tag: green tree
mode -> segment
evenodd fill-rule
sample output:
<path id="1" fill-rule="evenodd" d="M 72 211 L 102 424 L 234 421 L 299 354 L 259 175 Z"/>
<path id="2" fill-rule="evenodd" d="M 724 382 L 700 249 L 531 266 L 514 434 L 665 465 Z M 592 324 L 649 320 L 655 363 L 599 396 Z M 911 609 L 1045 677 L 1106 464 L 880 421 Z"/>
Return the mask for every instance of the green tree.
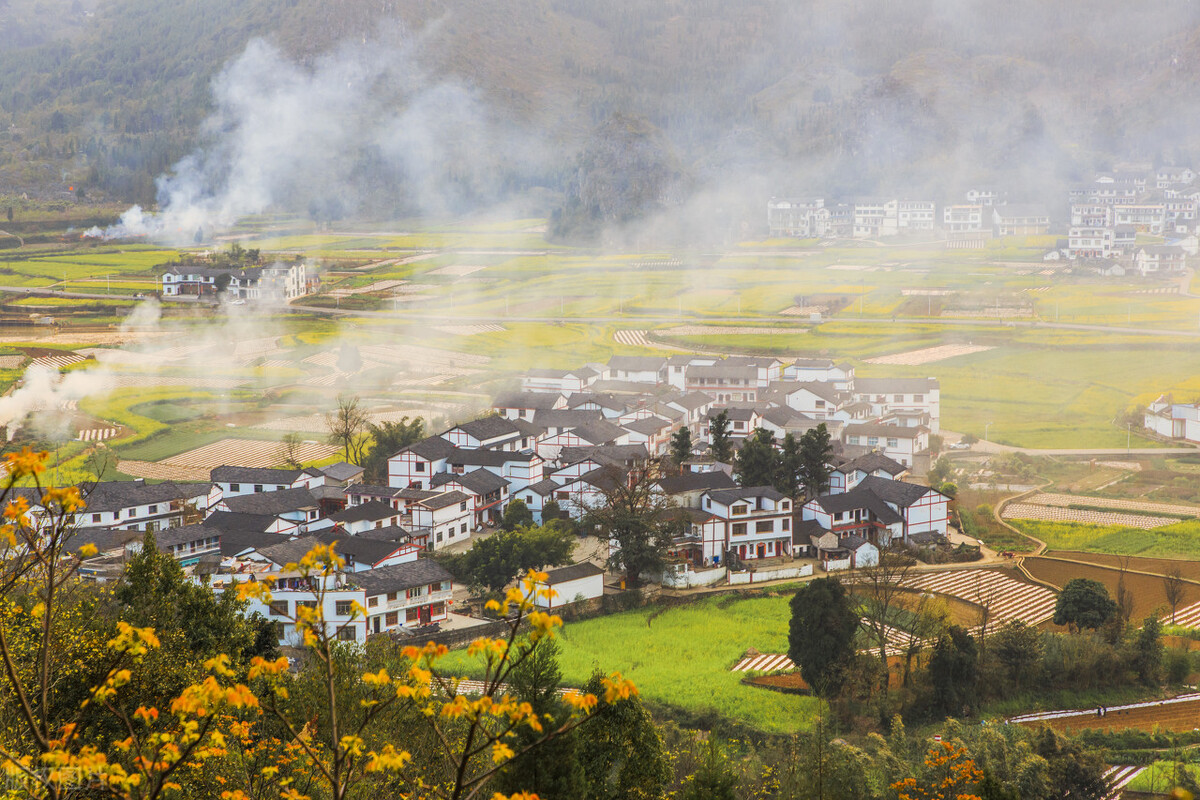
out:
<path id="1" fill-rule="evenodd" d="M 1047 761 L 1049 768 L 1049 785 L 1053 787 L 1053 798 L 1079 798 L 1087 800 L 1101 800 L 1108 795 L 1109 788 L 1106 776 L 1107 765 L 1097 751 L 1085 751 L 1078 741 L 1066 739 L 1049 727 L 1043 727 L 1034 740 L 1034 753 Z"/>
<path id="2" fill-rule="evenodd" d="M 944 714 L 950 716 L 967 715 L 974 704 L 976 695 L 976 670 L 978 662 L 978 654 L 974 638 L 962 626 L 950 626 L 939 638 L 933 648 L 929 661 L 928 670 L 934 694 L 934 705 Z"/>
<path id="3" fill-rule="evenodd" d="M 719 744 L 714 735 L 710 733 L 705 748 L 705 757 L 678 796 L 681 800 L 736 800 L 739 778 L 726 751 Z"/>
<path id="4" fill-rule="evenodd" d="M 502 517 L 501 526 L 503 530 L 510 531 L 520 528 L 533 526 L 534 522 L 533 514 L 528 508 L 523 500 L 515 497 L 506 507 Z"/>
<path id="5" fill-rule="evenodd" d="M 767 429 L 759 428 L 746 439 L 735 458 L 735 468 L 739 485 L 745 487 L 771 486 L 776 482 L 778 471 L 778 454 L 774 446 L 772 434 Z"/>
<path id="6" fill-rule="evenodd" d="M 805 432 L 800 438 L 800 480 L 804 487 L 806 501 L 822 494 L 828 490 L 831 472 L 830 461 L 834 452 L 826 424 L 822 423 L 816 427 Z"/>
<path id="7" fill-rule="evenodd" d="M 327 441 L 343 450 L 343 458 L 349 463 L 361 465 L 365 455 L 367 441 L 365 435 L 368 429 L 369 418 L 357 395 L 338 395 L 336 409 L 326 414 Z"/>
<path id="8" fill-rule="evenodd" d="M 780 448 L 774 486 L 781 493 L 790 498 L 795 498 L 799 495 L 801 486 L 802 457 L 800 443 L 793 433 L 789 432 L 785 435 Z"/>
<path id="9" fill-rule="evenodd" d="M 836 578 L 820 578 L 809 582 L 797 591 L 790 602 L 791 614 L 788 641 L 788 656 L 798 665 L 802 677 L 817 694 L 826 697 L 833 697 L 839 692 L 844 678 L 844 670 L 855 655 L 854 638 L 860 624 L 859 618 L 842 583 Z"/>
<path id="10" fill-rule="evenodd" d="M 377 425 L 368 423 L 367 428 L 372 444 L 361 465 L 364 469 L 364 482 L 388 485 L 388 460 L 399 451 L 425 438 L 425 421 L 420 417 L 409 419 L 406 415 L 397 421 L 384 421 Z"/>
<path id="11" fill-rule="evenodd" d="M 673 434 L 670 441 L 670 456 L 673 463 L 681 469 L 684 462 L 691 458 L 692 450 L 692 438 L 690 429 L 685 425 Z"/>
<path id="12" fill-rule="evenodd" d="M 544 502 L 542 510 L 542 515 L 543 525 L 550 522 L 561 518 L 561 509 L 557 501 L 551 499 Z"/>
<path id="13" fill-rule="evenodd" d="M 709 434 L 710 440 L 709 453 L 715 461 L 728 464 L 732 462 L 733 454 L 732 444 L 729 431 L 729 419 L 727 410 L 722 409 L 718 414 L 709 420 Z"/>
<path id="14" fill-rule="evenodd" d="M 548 800 L 567 800 L 583 796 L 586 790 L 586 779 L 579 758 L 579 740 L 577 731 L 570 731 L 546 742 L 533 754 L 519 757 L 508 763 L 497 780 L 499 791 L 509 794 L 521 791 L 530 792 Z M 520 701 L 530 703 L 533 711 L 541 717 L 557 721 L 568 719 L 570 711 L 560 698 L 561 671 L 558 664 L 559 646 L 555 639 L 539 641 L 529 655 L 513 671 L 507 686 Z M 533 730 L 523 729 L 517 738 L 522 748 L 532 747 L 540 738 Z"/>
<path id="15" fill-rule="evenodd" d="M 556 525 L 497 531 L 478 541 L 467 552 L 438 554 L 438 558 L 456 579 L 473 587 L 494 592 L 500 592 L 517 577 L 532 568 L 538 569 L 569 563 L 574 546 L 574 538 Z"/>
<path id="16" fill-rule="evenodd" d="M 1068 582 L 1057 599 L 1053 621 L 1057 625 L 1068 626 L 1072 631 L 1085 628 L 1096 630 L 1115 617 L 1118 611 L 1117 606 L 1102 583 L 1091 579 L 1077 578 Z"/>
<path id="17" fill-rule="evenodd" d="M 943 455 L 935 461 L 927 476 L 927 479 L 930 485 L 937 485 L 945 482 L 950 478 L 954 471 L 953 464 L 948 457 Z"/>
<path id="18" fill-rule="evenodd" d="M 666 553 L 682 523 L 671 518 L 666 501 L 653 487 L 657 475 L 651 468 L 638 468 L 628 473 L 617 467 L 608 467 L 598 481 L 604 498 L 601 504 L 586 511 L 586 524 L 617 544 L 608 562 L 611 569 L 625 571 L 628 586 L 635 589 L 641 585 L 643 576 L 662 572 Z"/>
<path id="19" fill-rule="evenodd" d="M 580 760 L 587 782 L 587 800 L 654 800 L 665 797 L 668 784 L 673 776 L 661 737 L 650 716 L 637 697 L 630 697 L 598 708 L 586 725 L 578 727 Z M 584 692 L 604 694 L 600 674 L 594 674 L 584 687 Z"/>
<path id="20" fill-rule="evenodd" d="M 1042 634 L 1037 628 L 1027 625 L 1022 620 L 1011 620 L 995 632 L 990 645 L 996 658 L 1004 668 L 1010 681 L 1017 687 L 1021 687 L 1037 679 L 1040 672 L 1044 650 Z"/>
<path id="21" fill-rule="evenodd" d="M 1133 665 L 1142 683 L 1147 686 L 1156 687 L 1161 683 L 1164 651 L 1161 635 L 1161 624 L 1155 616 L 1151 615 L 1144 620 L 1142 627 L 1133 643 Z"/>

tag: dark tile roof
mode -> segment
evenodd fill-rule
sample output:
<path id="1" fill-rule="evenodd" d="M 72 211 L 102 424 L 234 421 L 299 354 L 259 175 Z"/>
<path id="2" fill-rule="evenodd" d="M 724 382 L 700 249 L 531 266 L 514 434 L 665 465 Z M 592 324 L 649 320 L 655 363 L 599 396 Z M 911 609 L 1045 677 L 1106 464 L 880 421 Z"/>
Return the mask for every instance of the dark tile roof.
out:
<path id="1" fill-rule="evenodd" d="M 525 489 L 533 492 L 544 497 L 553 493 L 560 485 L 553 480 L 548 478 L 529 485 Z"/>
<path id="2" fill-rule="evenodd" d="M 172 546 L 205 539 L 216 536 L 220 537 L 220 532 L 213 528 L 199 523 L 171 528 L 155 532 L 155 540 L 160 550 Z"/>
<path id="3" fill-rule="evenodd" d="M 265 532 L 278 521 L 274 514 L 259 514 L 216 511 L 209 515 L 203 522 L 205 526 L 213 528 L 223 532 L 253 532 L 260 533 Z M 279 535 L 274 532 L 270 535 Z"/>
<path id="4" fill-rule="evenodd" d="M 667 495 L 699 490 L 715 490 L 736 488 L 736 482 L 729 475 L 721 470 L 706 472 L 693 472 L 687 471 L 677 476 L 670 476 L 659 479 L 658 484 Z"/>
<path id="5" fill-rule="evenodd" d="M 573 428 L 572 434 L 583 440 L 596 445 L 601 445 L 613 443 L 624 434 L 623 428 L 606 421 L 598 420 Z"/>
<path id="6" fill-rule="evenodd" d="M 256 548 L 256 552 L 262 557 L 282 567 L 290 563 L 297 563 L 321 541 L 314 536 L 304 536 Z"/>
<path id="7" fill-rule="evenodd" d="M 560 464 L 567 465 L 590 459 L 599 464 L 605 465 L 609 464 L 624 465 L 630 462 L 639 462 L 647 460 L 649 456 L 648 450 L 643 443 L 623 445 L 605 445 L 582 447 L 562 447 L 559 453 L 558 460 Z"/>
<path id="8" fill-rule="evenodd" d="M 446 458 L 453 453 L 456 448 L 448 441 L 440 436 L 434 435 L 403 449 L 399 452 L 411 452 L 424 459 L 433 461 Z"/>
<path id="9" fill-rule="evenodd" d="M 689 411 L 692 411 L 713 403 L 714 399 L 709 395 L 703 392 L 697 391 L 692 391 L 673 401 L 677 405 Z"/>
<path id="10" fill-rule="evenodd" d="M 225 465 L 215 468 L 209 473 L 213 483 L 237 483 L 289 485 L 304 474 L 304 470 L 277 469 L 234 466 Z"/>
<path id="11" fill-rule="evenodd" d="M 922 433 L 928 433 L 928 428 L 921 426 L 910 426 L 912 427 L 887 425 L 876 423 L 853 423 L 846 425 L 844 430 L 845 436 L 862 435 L 903 439 L 915 439 Z"/>
<path id="12" fill-rule="evenodd" d="M 864 489 L 861 484 L 848 492 L 832 495 L 821 496 L 815 500 L 827 513 L 842 513 L 859 509 L 868 509 L 879 522 L 888 525 L 903 521 L 902 517 L 884 502 L 883 498 L 868 489 Z"/>
<path id="13" fill-rule="evenodd" d="M 318 502 L 307 488 L 303 487 L 276 491 L 256 493 L 224 498 L 223 502 L 230 511 L 236 513 L 247 513 L 261 515 L 279 515 L 289 512 L 314 508 L 318 507 Z"/>
<path id="14" fill-rule="evenodd" d="M 908 542 L 915 545 L 936 545 L 947 541 L 947 537 L 939 532 L 930 530 L 908 534 Z"/>
<path id="15" fill-rule="evenodd" d="M 454 429 L 460 430 L 478 440 L 482 441 L 518 435 L 519 431 L 511 421 L 499 416 L 492 415 L 457 425 Z"/>
<path id="16" fill-rule="evenodd" d="M 673 423 L 660 417 L 651 416 L 630 422 L 621 424 L 627 430 L 649 436 L 659 432 L 665 428 L 670 427 Z"/>
<path id="17" fill-rule="evenodd" d="M 343 462 L 337 462 L 337 463 L 318 468 L 320 472 L 333 480 L 343 482 L 351 480 L 359 476 L 364 472 L 364 468 L 359 466 Z"/>
<path id="18" fill-rule="evenodd" d="M 537 425 L 545 427 L 566 428 L 579 426 L 604 419 L 602 412 L 596 409 L 573 409 L 559 409 L 539 410 L 534 413 L 533 422 Z"/>
<path id="19" fill-rule="evenodd" d="M 368 595 L 380 595 L 446 581 L 452 581 L 452 575 L 433 559 L 419 558 L 415 561 L 382 567 L 354 574 L 349 577 L 350 582 L 358 585 Z"/>
<path id="20" fill-rule="evenodd" d="M 856 490 L 870 491 L 890 503 L 903 507 L 907 507 L 931 492 L 941 495 L 930 487 L 918 484 L 904 482 L 873 476 L 868 476 L 857 485 Z"/>
<path id="21" fill-rule="evenodd" d="M 372 539 L 400 544 L 408 542 L 411 538 L 411 534 L 409 530 L 399 525 L 390 525 L 380 528 L 375 528 L 364 531 L 356 535 L 357 538 Z"/>
<path id="22" fill-rule="evenodd" d="M 382 497 L 390 498 L 395 497 L 400 490 L 395 487 L 373 484 L 353 484 L 344 488 L 344 493 L 347 497 L 352 496 L 383 498 Z"/>
<path id="23" fill-rule="evenodd" d="M 350 506 L 327 517 L 337 523 L 349 523 L 367 521 L 376 521 L 397 516 L 401 513 L 386 502 L 375 500 L 361 504 Z"/>
<path id="24" fill-rule="evenodd" d="M 815 520 L 802 520 L 795 523 L 793 533 L 793 543 L 805 545 L 811 544 L 811 537 L 819 537 L 828 532 Z"/>
<path id="25" fill-rule="evenodd" d="M 742 366 L 719 363 L 711 366 L 703 366 L 697 365 L 688 367 L 685 374 L 688 381 L 700 378 L 734 378 L 753 382 L 757 381 L 758 371 L 756 366 Z"/>
<path id="26" fill-rule="evenodd" d="M 858 457 L 842 464 L 839 469 L 844 472 L 860 470 L 869 474 L 881 469 L 894 477 L 908 471 L 907 467 L 879 452 L 873 452 Z"/>
<path id="27" fill-rule="evenodd" d="M 785 500 L 785 496 L 772 487 L 768 486 L 759 486 L 709 490 L 707 494 L 716 502 L 726 505 L 742 500 L 752 498 L 766 498 L 777 501 Z"/>
<path id="28" fill-rule="evenodd" d="M 431 485 L 436 487 L 451 482 L 456 482 L 475 494 L 481 496 L 501 489 L 510 484 L 508 480 L 484 469 L 478 469 L 472 472 L 463 474 L 442 473 L 431 478 Z"/>
<path id="29" fill-rule="evenodd" d="M 436 510 L 460 503 L 469 499 L 468 495 L 456 490 L 454 491 L 443 492 L 434 496 L 420 501 L 421 505 L 432 510 Z"/>
<path id="30" fill-rule="evenodd" d="M 240 531 L 219 531 L 219 543 L 221 556 L 226 558 L 231 557 L 250 549 L 257 549 L 286 541 L 288 537 L 284 534 L 250 531 L 244 530 Z"/>
<path id="31" fill-rule="evenodd" d="M 666 363 L 665 358 L 650 356 L 625 356 L 615 355 L 608 360 L 608 367 L 613 370 L 642 372 L 647 371 L 658 372 Z"/>
<path id="32" fill-rule="evenodd" d="M 548 586 L 597 575 L 604 575 L 604 569 L 590 562 L 582 562 L 575 564 L 546 570 Z M 558 598 L 562 600 L 567 600 L 567 598 Z"/>
<path id="33" fill-rule="evenodd" d="M 138 481 L 109 481 L 95 484 L 84 496 L 87 504 L 87 511 L 93 513 L 117 511 L 129 507 L 151 504 L 166 503 L 176 500 L 186 500 L 199 497 L 207 496 L 210 490 L 210 484 L 164 482 L 157 484 L 149 484 Z"/>
<path id="34" fill-rule="evenodd" d="M 540 409 L 553 409 L 560 400 L 561 394 L 550 392 L 509 392 L 498 395 L 493 404 L 493 408 Z"/>
<path id="35" fill-rule="evenodd" d="M 327 530 L 316 532 L 313 538 L 327 545 L 333 545 L 335 551 L 344 557 L 352 557 L 355 563 L 375 565 L 394 553 L 401 546 L 398 542 L 361 537 Z"/>

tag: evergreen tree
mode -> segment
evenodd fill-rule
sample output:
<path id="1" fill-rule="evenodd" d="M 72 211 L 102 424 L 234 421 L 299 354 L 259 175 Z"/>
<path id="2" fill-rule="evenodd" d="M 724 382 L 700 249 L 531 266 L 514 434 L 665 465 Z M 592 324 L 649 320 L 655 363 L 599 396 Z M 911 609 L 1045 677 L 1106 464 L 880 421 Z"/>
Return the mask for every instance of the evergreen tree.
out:
<path id="1" fill-rule="evenodd" d="M 736 456 L 736 470 L 739 485 L 744 487 L 773 486 L 778 474 L 779 456 L 774 446 L 772 433 L 759 427 L 743 444 Z"/>
<path id="2" fill-rule="evenodd" d="M 799 476 L 805 492 L 805 500 L 811 499 L 828 491 L 831 471 L 830 464 L 833 453 L 830 437 L 825 424 L 821 424 L 803 434 L 800 440 L 800 465 Z"/>
<path id="3" fill-rule="evenodd" d="M 1057 625 L 1064 625 L 1073 630 L 1088 628 L 1094 630 L 1098 629 L 1117 615 L 1118 610 L 1117 606 L 1102 583 L 1091 579 L 1077 578 L 1068 582 L 1057 599 L 1053 621 Z"/>
<path id="4" fill-rule="evenodd" d="M 671 438 L 670 443 L 670 452 L 671 458 L 674 464 L 682 469 L 683 463 L 691 458 L 692 442 L 691 430 L 685 425 L 678 430 Z"/>
<path id="5" fill-rule="evenodd" d="M 714 735 L 710 733 L 705 750 L 705 758 L 699 765 L 692 777 L 678 796 L 683 800 L 735 800 L 738 783 L 738 776 L 731 763 L 728 755 L 719 745 Z"/>
<path id="6" fill-rule="evenodd" d="M 367 430 L 373 443 L 361 463 L 364 468 L 364 481 L 368 483 L 388 484 L 388 460 L 400 450 L 425 438 L 425 421 L 419 417 L 410 419 L 406 416 L 395 422 L 384 421 L 377 425 L 368 423 Z"/>
<path id="7" fill-rule="evenodd" d="M 723 410 L 710 419 L 709 426 L 710 445 L 709 452 L 712 458 L 721 463 L 731 463 L 733 456 L 733 450 L 729 432 L 729 420 L 727 411 Z"/>
<path id="8" fill-rule="evenodd" d="M 528 508 L 523 500 L 519 498 L 513 498 L 506 507 L 503 514 L 501 524 L 502 529 L 506 531 L 512 531 L 518 528 L 533 526 L 534 522 L 533 514 Z"/>
<path id="9" fill-rule="evenodd" d="M 844 680 L 844 671 L 855 656 L 854 638 L 860 624 L 859 616 L 852 606 L 845 588 L 837 578 L 820 578 L 809 582 L 797 591 L 790 602 L 791 613 L 788 656 L 799 666 L 801 675 L 815 693 L 827 697 L 836 696 Z"/>
<path id="10" fill-rule="evenodd" d="M 579 728 L 579 757 L 587 782 L 586 800 L 649 800 L 665 797 L 667 786 L 672 777 L 672 770 L 660 735 L 649 714 L 636 696 L 609 704 L 602 704 L 587 723 Z M 584 692 L 605 694 L 598 672 L 584 686 Z"/>
<path id="11" fill-rule="evenodd" d="M 966 715 L 974 705 L 976 693 L 976 669 L 978 661 L 976 642 L 962 626 L 950 626 L 939 638 L 935 644 L 929 662 L 928 670 L 934 692 L 935 704 L 941 712 L 948 716 Z"/>
<path id="12" fill-rule="evenodd" d="M 779 492 L 790 498 L 796 498 L 800 492 L 801 483 L 802 455 L 799 440 L 790 432 L 785 435 L 780 449 L 774 485 Z"/>

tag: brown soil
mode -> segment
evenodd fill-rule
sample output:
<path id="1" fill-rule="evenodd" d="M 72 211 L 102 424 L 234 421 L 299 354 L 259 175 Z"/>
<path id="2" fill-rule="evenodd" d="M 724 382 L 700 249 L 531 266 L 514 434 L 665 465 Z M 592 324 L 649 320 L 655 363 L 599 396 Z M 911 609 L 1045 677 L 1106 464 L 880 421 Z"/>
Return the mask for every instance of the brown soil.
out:
<path id="1" fill-rule="evenodd" d="M 1087 711 L 1073 716 L 1022 723 L 1028 727 L 1040 728 L 1044 725 L 1059 731 L 1101 730 L 1116 731 L 1131 729 L 1147 731 L 1191 731 L 1200 724 L 1200 699 L 1162 706 L 1155 705 L 1122 711 L 1111 710 L 1103 717 L 1097 717 L 1093 711 Z"/>
<path id="2" fill-rule="evenodd" d="M 780 690 L 809 692 L 810 688 L 798 672 L 759 676 L 747 679 L 745 682 L 753 685 Z"/>
<path id="3" fill-rule="evenodd" d="M 1081 578 L 1096 580 L 1104 584 L 1111 596 L 1115 596 L 1120 573 L 1117 569 L 1098 565 L 1068 562 L 1038 557 L 1031 557 L 1024 560 L 1024 565 L 1032 576 L 1061 588 L 1072 579 Z M 1150 615 L 1164 613 L 1168 608 L 1163 589 L 1163 581 L 1160 577 L 1130 573 L 1125 574 L 1126 587 L 1133 595 L 1132 621 L 1139 621 Z M 1181 609 L 1200 600 L 1200 586 L 1186 584 Z"/>
<path id="4" fill-rule="evenodd" d="M 1124 560 L 1128 562 L 1128 569 L 1162 575 L 1173 569 L 1178 569 L 1184 578 L 1200 581 L 1200 561 L 1162 558 L 1126 557 L 1108 554 L 1087 553 L 1071 551 L 1053 551 L 1050 555 L 1085 562 L 1119 568 Z"/>

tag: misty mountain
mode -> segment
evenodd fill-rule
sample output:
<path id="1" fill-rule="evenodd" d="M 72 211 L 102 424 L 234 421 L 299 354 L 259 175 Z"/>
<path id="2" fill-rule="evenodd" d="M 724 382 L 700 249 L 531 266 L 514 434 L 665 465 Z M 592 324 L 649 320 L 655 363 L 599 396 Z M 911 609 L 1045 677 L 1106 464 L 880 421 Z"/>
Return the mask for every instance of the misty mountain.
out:
<path id="1" fill-rule="evenodd" d="M 1167 0 L 1152 6 L 1107 0 L 1087 4 L 976 0 L 812 0 L 808 2 L 679 0 L 95 0 L 93 9 L 74 0 L 0 0 L 0 116 L 10 124 L 0 134 L 0 190 L 61 191 L 68 181 L 123 201 L 153 202 L 156 176 L 222 132 L 207 120 L 219 107 L 213 82 L 260 37 L 302 69 L 314 69 L 333 51 L 400 48 L 405 66 L 378 77 L 372 101 L 408 125 L 397 139 L 356 142 L 356 163 L 332 174 L 335 184 L 359 176 L 370 183 L 370 200 L 345 199 L 352 212 L 381 214 L 429 207 L 412 196 L 453 187 L 449 211 L 523 192 L 568 198 L 563 213 L 577 215 L 584 206 L 579 167 L 596 153 L 596 131 L 611 119 L 643 120 L 661 141 L 664 164 L 695 191 L 738 193 L 750 202 L 776 193 L 853 194 L 887 191 L 946 194 L 977 182 L 1005 183 L 1015 195 L 1035 197 L 1119 160 L 1196 164 L 1200 143 L 1195 86 L 1200 75 L 1200 10 L 1191 0 Z M 412 161 L 396 169 L 387 148 L 412 145 L 415 125 L 433 118 L 437 104 L 413 87 L 452 85 L 486 113 L 489 139 L 439 151 L 449 162 L 417 176 Z M 457 166 L 483 149 L 495 163 L 460 174 Z M 405 114 L 410 104 L 425 101 L 420 119 Z M 455 129 L 467 135 L 477 128 L 465 117 Z"/>

